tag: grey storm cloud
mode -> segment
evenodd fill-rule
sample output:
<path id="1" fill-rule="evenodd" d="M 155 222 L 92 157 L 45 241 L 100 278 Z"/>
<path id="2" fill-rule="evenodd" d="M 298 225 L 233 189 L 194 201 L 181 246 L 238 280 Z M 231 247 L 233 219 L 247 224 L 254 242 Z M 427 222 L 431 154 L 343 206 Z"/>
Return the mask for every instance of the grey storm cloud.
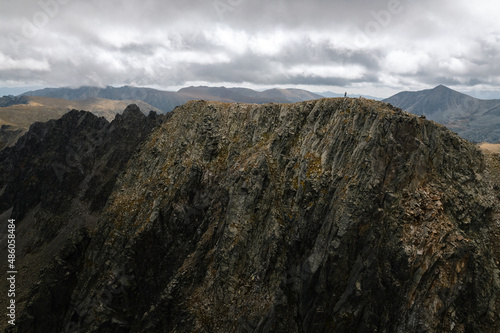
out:
<path id="1" fill-rule="evenodd" d="M 500 4 L 492 0 L 486 0 L 479 6 L 465 0 L 432 2 L 428 0 L 327 1 L 323 0 L 302 1 L 292 0 L 178 0 L 170 1 L 148 0 L 112 1 L 54 0 L 3 1 L 0 5 L 0 86 L 43 85 L 47 86 L 112 85 L 132 84 L 165 88 L 200 83 L 209 85 L 296 86 L 322 90 L 349 87 L 371 93 L 388 93 L 399 90 L 427 88 L 435 84 L 448 84 L 455 87 L 478 86 L 491 90 L 500 87 L 500 24 L 496 17 Z"/>

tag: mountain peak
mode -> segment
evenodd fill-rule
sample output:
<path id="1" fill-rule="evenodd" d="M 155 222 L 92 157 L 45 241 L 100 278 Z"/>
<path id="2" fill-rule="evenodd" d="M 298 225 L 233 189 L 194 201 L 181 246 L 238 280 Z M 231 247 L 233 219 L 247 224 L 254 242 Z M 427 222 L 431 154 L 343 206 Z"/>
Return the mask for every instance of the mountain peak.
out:
<path id="1" fill-rule="evenodd" d="M 435 93 L 451 93 L 459 95 L 465 95 L 461 93 L 448 87 L 444 85 L 441 84 L 429 90 Z"/>
<path id="2" fill-rule="evenodd" d="M 123 115 L 124 118 L 133 117 L 135 118 L 140 117 L 144 117 L 144 115 L 141 111 L 139 107 L 135 104 L 131 104 L 124 110 Z"/>
<path id="3" fill-rule="evenodd" d="M 384 101 L 401 108 L 409 112 L 419 115 L 426 115 L 428 118 L 448 127 L 455 131 L 464 138 L 476 142 L 496 142 L 500 137 L 500 104 L 500 100 L 481 100 L 454 90 L 443 85 L 439 85 L 434 88 L 420 91 L 408 92 L 401 92 L 385 100 Z"/>

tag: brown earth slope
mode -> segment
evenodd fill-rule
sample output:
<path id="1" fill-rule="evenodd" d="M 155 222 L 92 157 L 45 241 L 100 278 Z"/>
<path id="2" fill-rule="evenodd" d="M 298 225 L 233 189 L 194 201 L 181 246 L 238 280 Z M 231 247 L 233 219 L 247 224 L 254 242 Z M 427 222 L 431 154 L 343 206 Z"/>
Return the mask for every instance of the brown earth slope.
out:
<path id="1" fill-rule="evenodd" d="M 500 153 L 500 144 L 482 143 L 479 145 L 482 150 L 491 152 L 496 153 Z"/>

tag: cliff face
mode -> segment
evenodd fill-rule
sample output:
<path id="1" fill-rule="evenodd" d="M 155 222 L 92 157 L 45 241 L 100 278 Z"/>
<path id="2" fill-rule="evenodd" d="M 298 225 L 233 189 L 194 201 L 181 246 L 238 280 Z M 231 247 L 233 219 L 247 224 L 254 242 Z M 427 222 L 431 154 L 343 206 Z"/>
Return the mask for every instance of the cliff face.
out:
<path id="1" fill-rule="evenodd" d="M 33 292 L 48 291 L 48 285 L 35 286 L 49 274 L 53 282 L 58 280 L 60 271 L 55 271 L 53 264 L 61 260 L 60 256 L 69 260 L 71 266 L 78 266 L 81 258 L 73 252 L 73 246 L 83 252 L 82 246 L 88 239 L 87 230 L 94 228 L 103 207 L 112 191 L 117 178 L 140 143 L 147 138 L 153 128 L 159 125 L 165 117 L 152 114 L 144 116 L 137 107 L 132 105 L 110 123 L 103 118 L 99 118 L 88 112 L 73 110 L 58 120 L 33 124 L 28 132 L 15 145 L 0 151 L 0 218 L 2 222 L 0 237 L 1 257 L 7 258 L 7 228 L 3 228 L 8 218 L 16 219 L 16 255 L 18 272 L 16 296 L 18 315 L 24 314 L 25 301 Z M 44 321 L 51 322 L 64 310 L 60 302 L 43 307 L 52 300 L 48 297 L 41 306 L 43 311 L 50 311 Z M 55 283 L 50 286 L 50 292 L 58 298 L 66 287 Z M 7 290 L 7 281 L 1 281 L 0 286 L 1 290 Z M 7 298 L 1 298 L 0 303 L 6 307 Z M 73 239 L 74 234 L 80 239 L 75 243 Z M 16 326 L 24 331 L 22 322 Z M 35 331 L 44 331 L 43 326 Z M 6 316 L 1 323 L 6 324 Z"/>
<path id="2" fill-rule="evenodd" d="M 489 169 L 499 155 L 485 157 L 477 148 L 444 128 L 385 104 L 363 99 L 327 99 L 302 103 L 258 105 L 191 102 L 175 110 L 169 119 L 138 143 L 138 150 L 115 168 L 90 169 L 97 180 L 82 193 L 82 215 L 93 213 L 94 223 L 72 222 L 72 236 L 65 235 L 56 250 L 51 242 L 25 253 L 24 262 L 41 253 L 54 252 L 55 258 L 45 259 L 47 267 L 35 280 L 25 282 L 30 291 L 22 300 L 24 307 L 16 328 L 18 332 L 40 331 L 131 332 L 393 332 L 464 331 L 489 332 L 500 330 L 498 261 L 499 189 Z M 100 197 L 98 187 L 106 170 L 116 178 Z M 1 207 L 7 212 L 11 203 Z M 115 146 L 112 141 L 104 151 Z"/>

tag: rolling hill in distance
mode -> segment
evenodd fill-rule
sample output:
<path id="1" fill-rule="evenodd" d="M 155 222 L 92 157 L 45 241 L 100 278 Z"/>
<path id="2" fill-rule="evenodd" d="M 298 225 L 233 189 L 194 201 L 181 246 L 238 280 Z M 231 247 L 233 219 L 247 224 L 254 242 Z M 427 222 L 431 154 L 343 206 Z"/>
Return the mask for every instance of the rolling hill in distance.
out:
<path id="1" fill-rule="evenodd" d="M 406 111 L 419 115 L 424 115 L 428 118 L 446 126 L 464 138 L 473 142 L 482 142 L 484 141 L 494 143 L 500 141 L 500 99 L 488 100 L 481 100 L 456 91 L 442 85 L 440 85 L 432 89 L 413 92 L 401 92 L 382 101 L 389 103 Z"/>
<path id="2" fill-rule="evenodd" d="M 261 92 L 250 89 L 244 88 L 207 87 L 202 86 L 198 87 L 192 87 L 184 88 L 178 91 L 179 95 L 189 98 L 189 100 L 197 100 L 202 99 L 214 101 L 234 103 L 234 102 L 263 104 L 272 102 L 277 103 L 292 103 L 322 98 L 323 96 L 307 91 L 298 89 L 274 89 L 266 90 Z"/>

